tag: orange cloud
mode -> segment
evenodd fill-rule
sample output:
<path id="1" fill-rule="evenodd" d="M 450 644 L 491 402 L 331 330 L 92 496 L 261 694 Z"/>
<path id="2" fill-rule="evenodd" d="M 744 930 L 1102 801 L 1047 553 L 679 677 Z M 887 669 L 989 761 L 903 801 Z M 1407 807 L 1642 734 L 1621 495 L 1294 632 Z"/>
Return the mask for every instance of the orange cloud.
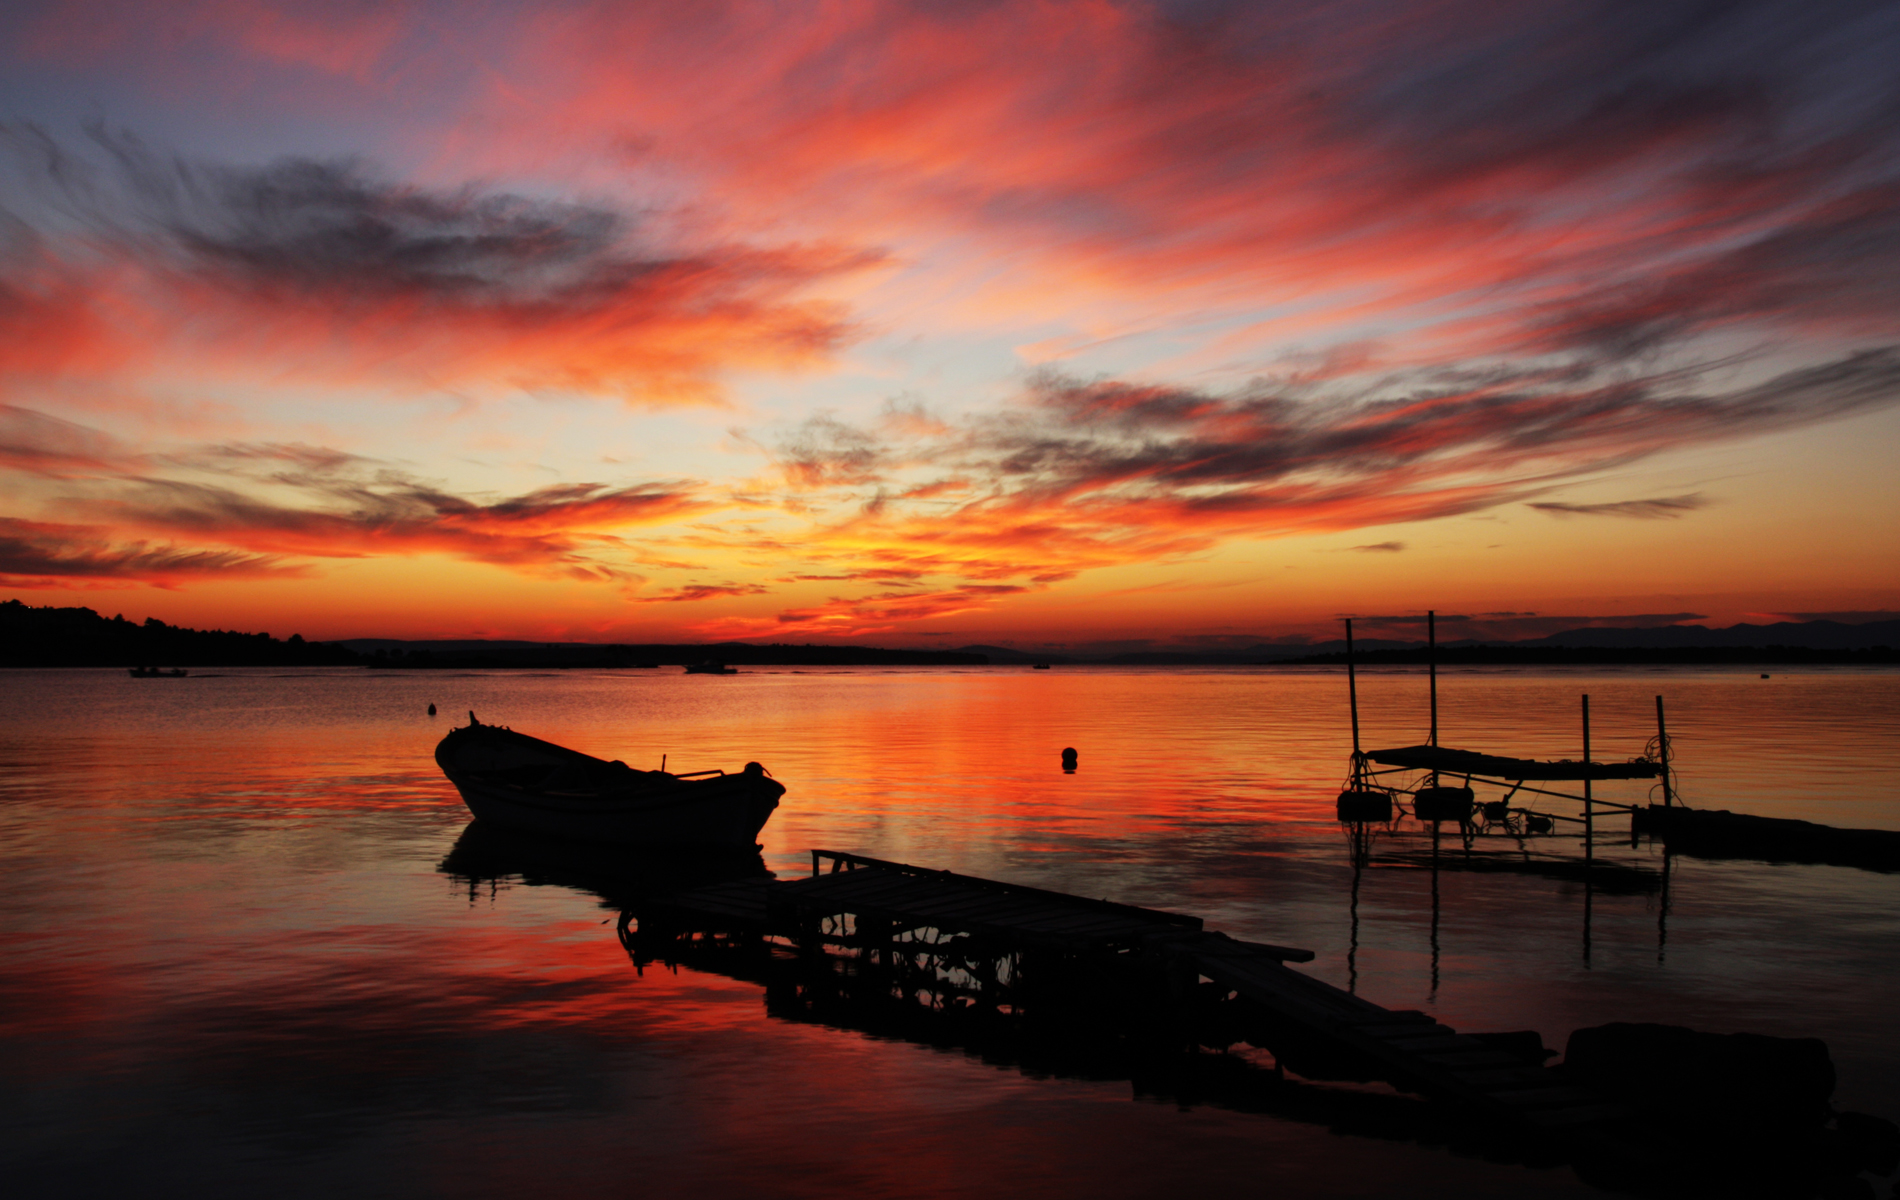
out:
<path id="1" fill-rule="evenodd" d="M 1855 355 L 1732 390 L 1701 390 L 1699 373 L 1664 372 L 1642 380 L 1606 370 L 1600 379 L 1585 369 L 1419 373 L 1408 393 L 1383 398 L 1284 394 L 1265 384 L 1228 394 L 1040 374 L 1017 408 L 971 418 L 935 437 L 885 439 L 827 416 L 807 421 L 778 445 L 787 484 L 805 506 L 818 491 L 847 514 L 821 523 L 798 544 L 728 531 L 725 546 L 778 556 L 796 554 L 827 569 L 792 579 L 875 579 L 896 571 L 906 580 L 950 580 L 954 588 L 839 598 L 779 615 L 799 632 L 842 629 L 864 632 L 984 606 L 1019 588 L 1039 588 L 1096 568 L 1187 559 L 1231 540 L 1347 530 L 1453 516 L 1539 496 L 1565 478 L 1668 448 L 1740 436 L 1900 402 L 1900 350 Z M 1603 505 L 1536 503 L 1546 511 L 1675 516 L 1702 503 L 1687 496 Z M 904 472 L 947 470 L 962 482 L 915 489 L 902 486 Z M 762 630 L 765 618 L 730 618 L 719 631 Z M 1389 540 L 1357 549 L 1390 552 L 1403 544 Z"/>
<path id="2" fill-rule="evenodd" d="M 598 484 L 561 485 L 485 505 L 420 484 L 386 479 L 370 484 L 346 481 L 310 487 L 319 502 L 305 508 L 273 503 L 232 489 L 172 480 L 147 480 L 121 498 L 92 500 L 72 505 L 120 528 L 144 530 L 267 554 L 336 558 L 437 553 L 529 571 L 591 581 L 628 579 L 629 571 L 615 561 L 621 546 L 613 531 L 636 525 L 661 523 L 706 510 L 711 505 L 690 492 L 660 485 L 610 489 Z"/>
<path id="3" fill-rule="evenodd" d="M 1520 338 L 1543 319 L 1535 308 L 1652 280 L 1657 258 L 1737 262 L 1738 242 L 1773 250 L 1778 230 L 1844 183 L 1877 171 L 1893 135 L 1855 94 L 1854 72 L 1823 79 L 1801 69 L 1802 48 L 1833 44 L 1829 18 L 1762 4 L 1737 6 L 1685 40 L 1660 9 L 1609 25 L 1546 7 L 1500 13 L 1479 3 L 1355 10 L 1215 4 L 1184 10 L 1112 2 L 957 9 L 895 2 L 840 4 L 796 18 L 745 3 L 662 10 L 596 5 L 584 21 L 524 29 L 507 74 L 510 95 L 529 88 L 543 105 L 494 107 L 515 140 L 587 138 L 606 128 L 637 131 L 641 160 L 676 164 L 743 222 L 780 220 L 916 249 L 953 245 L 978 287 L 966 315 L 978 320 L 1079 312 L 1161 315 L 1312 304 L 1334 322 L 1401 317 L 1407 326 L 1482 315 Z M 1869 299 L 1895 278 L 1886 250 L 1833 259 Z M 1733 301 L 1736 318 L 1816 320 L 1840 310 L 1800 315 L 1767 296 Z M 1895 328 L 1886 306 L 1855 301 L 1851 318 Z M 1795 120 L 1792 114 L 1832 101 L 1837 121 Z M 1466 324 L 1467 353 L 1496 347 Z M 1879 73 L 1870 47 L 1858 77 Z"/>
<path id="4" fill-rule="evenodd" d="M 667 603 L 696 602 L 712 599 L 763 594 L 769 590 L 765 586 L 753 584 L 699 585 L 691 584 L 649 596 L 637 596 L 632 599 L 638 603 Z"/>
<path id="5" fill-rule="evenodd" d="M 772 618 L 723 617 L 688 625 L 695 634 L 710 639 L 780 636 L 856 637 L 890 632 L 908 623 L 948 617 L 981 610 L 1000 598 L 1033 590 L 1021 585 L 971 585 L 935 591 L 885 592 L 857 598 L 833 598 L 817 606 L 782 611 Z"/>
<path id="6" fill-rule="evenodd" d="M 661 481 L 618 487 L 597 483 L 559 484 L 496 500 L 478 501 L 420 481 L 375 460 L 323 447 L 298 444 L 229 444 L 163 454 L 130 455 L 118 441 L 93 429 L 24 409 L 0 405 L 0 467 L 28 480 L 64 487 L 43 497 L 45 508 L 83 518 L 85 525 L 15 521 L 2 568 L 12 577 L 142 579 L 161 585 L 214 572 L 282 573 L 305 570 L 283 560 L 436 554 L 584 581 L 636 581 L 631 566 L 649 559 L 648 551 L 625 540 L 626 530 L 678 521 L 722 507 L 694 481 Z M 112 543 L 138 535 L 162 537 L 168 545 L 155 551 L 142 540 L 123 548 Z M 219 477 L 216 484 L 197 481 L 205 473 Z M 661 566 L 691 567 L 661 559 Z"/>
<path id="7" fill-rule="evenodd" d="M 263 168 L 208 166 L 162 159 L 129 137 L 95 127 L 92 138 L 112 167 L 105 173 L 34 129 L 0 130 L 34 178 L 86 222 L 84 242 L 37 231 L 0 287 L 0 310 L 33 335 L 0 349 L 0 372 L 79 375 L 168 361 L 227 370 L 244 368 L 337 381 L 374 377 L 577 391 L 652 405 L 716 401 L 718 375 L 738 367 L 794 368 L 823 362 L 852 332 L 837 306 L 800 295 L 811 283 L 871 263 L 872 255 L 813 246 L 667 245 L 673 239 L 615 210 L 479 190 L 433 191 L 388 180 L 353 161 L 284 160 Z"/>
<path id="8" fill-rule="evenodd" d="M 144 541 L 115 542 L 107 528 L 0 517 L 0 586 L 19 588 L 145 586 L 173 588 L 186 582 L 214 577 L 300 576 L 308 572 L 298 564 L 286 564 L 277 556 L 166 545 L 156 546 Z"/>
<path id="9" fill-rule="evenodd" d="M 137 457 L 117 439 L 102 432 L 40 412 L 11 405 L 0 405 L 0 468 L 57 478 L 79 475 L 128 470 Z"/>

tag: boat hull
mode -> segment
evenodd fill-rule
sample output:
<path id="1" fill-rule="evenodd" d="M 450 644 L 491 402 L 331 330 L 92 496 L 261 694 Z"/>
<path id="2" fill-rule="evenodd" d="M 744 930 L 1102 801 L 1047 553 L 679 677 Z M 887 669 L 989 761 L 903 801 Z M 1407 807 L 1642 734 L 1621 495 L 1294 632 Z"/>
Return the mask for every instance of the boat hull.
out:
<path id="1" fill-rule="evenodd" d="M 436 760 L 475 818 L 489 825 L 573 840 L 635 846 L 694 848 L 708 850 L 751 850 L 785 789 L 753 763 L 743 772 L 688 780 L 658 772 L 639 772 L 491 725 L 453 730 L 436 749 Z"/>

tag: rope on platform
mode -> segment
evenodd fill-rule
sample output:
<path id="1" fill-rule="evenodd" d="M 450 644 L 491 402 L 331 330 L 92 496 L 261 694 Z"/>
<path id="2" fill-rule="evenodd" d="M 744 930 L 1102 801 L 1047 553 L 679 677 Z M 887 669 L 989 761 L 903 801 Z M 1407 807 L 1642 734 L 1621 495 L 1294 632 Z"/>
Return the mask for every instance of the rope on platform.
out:
<path id="1" fill-rule="evenodd" d="M 1686 807 L 1678 774 L 1674 767 L 1673 745 L 1674 737 L 1659 734 L 1650 738 L 1645 745 L 1641 758 L 1662 764 L 1666 773 L 1667 791 L 1675 805 Z M 1664 781 L 1660 780 L 1649 789 L 1649 797 L 1653 801 L 1664 785 Z"/>

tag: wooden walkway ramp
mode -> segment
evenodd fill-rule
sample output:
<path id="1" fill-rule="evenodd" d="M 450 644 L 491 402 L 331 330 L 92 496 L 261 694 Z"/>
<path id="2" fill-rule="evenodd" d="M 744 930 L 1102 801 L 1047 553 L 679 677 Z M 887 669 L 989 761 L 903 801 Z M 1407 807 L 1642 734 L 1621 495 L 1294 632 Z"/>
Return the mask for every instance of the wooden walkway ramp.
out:
<path id="1" fill-rule="evenodd" d="M 1346 1077 L 1383 1079 L 1398 1087 L 1471 1109 L 1482 1118 L 1553 1130 L 1587 1125 L 1621 1113 L 1541 1066 L 1475 1037 L 1460 1034 L 1418 1011 L 1391 1011 L 1285 966 L 1313 959 L 1311 951 L 1239 940 L 1205 929 L 1200 918 L 838 852 L 813 851 L 813 876 L 796 880 L 749 879 L 690 891 L 655 902 L 641 918 L 691 937 L 771 937 L 803 953 L 842 955 L 903 991 L 929 992 L 931 1003 L 1007 1009 L 1024 1004 L 1060 962 L 1071 981 L 1079 965 L 1091 989 L 1116 986 L 1117 979 L 1154 993 L 1157 978 L 1185 1012 L 1194 997 L 1228 1006 L 1248 1042 L 1265 1046 L 1298 1074 L 1303 1062 L 1345 1063 Z M 1166 1021 L 1167 1014 L 1148 1004 L 1142 1019 Z"/>

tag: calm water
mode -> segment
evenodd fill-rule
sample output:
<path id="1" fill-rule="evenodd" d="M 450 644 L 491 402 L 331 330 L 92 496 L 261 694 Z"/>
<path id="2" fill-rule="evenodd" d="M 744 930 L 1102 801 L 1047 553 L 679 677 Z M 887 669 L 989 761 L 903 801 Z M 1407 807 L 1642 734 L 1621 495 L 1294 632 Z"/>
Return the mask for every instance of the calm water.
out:
<path id="1" fill-rule="evenodd" d="M 1330 1132 L 1324 1120 L 1185 1102 L 1165 1089 L 996 1066 L 961 1052 L 769 1017 L 758 985 L 718 975 L 632 966 L 597 895 L 509 875 L 475 884 L 440 868 L 469 820 L 429 753 L 465 711 L 610 758 L 688 770 L 761 759 L 790 789 L 764 835 L 766 864 L 783 876 L 807 870 L 809 848 L 843 849 L 1198 914 L 1233 935 L 1315 949 L 1311 972 L 1393 1008 L 1419 1007 L 1462 1029 L 1539 1029 L 1553 1046 L 1579 1025 L 1638 1019 L 1827 1039 L 1841 1075 L 1837 1104 L 1900 1118 L 1900 878 L 1841 868 L 1672 859 L 1665 906 L 1656 852 L 1606 844 L 1610 887 L 1584 888 L 1559 874 L 1422 870 L 1418 838 L 1389 840 L 1356 887 L 1330 807 L 1350 750 L 1343 678 L 1322 672 L 752 670 L 727 679 L 658 672 L 435 674 L 255 671 L 144 681 L 105 671 L 11 672 L 0 679 L 0 1168 L 12 1194 L 749 1196 L 1163 1195 L 1212 1186 L 1307 1196 L 1599 1195 L 1568 1171 L 1497 1164 L 1418 1142 Z M 1688 802 L 1857 827 L 1900 828 L 1900 673 L 1462 671 L 1441 677 L 1443 743 L 1537 757 L 1578 757 L 1578 694 L 1590 693 L 1597 757 L 1633 757 L 1653 732 L 1653 695 L 1665 693 Z M 1395 672 L 1361 678 L 1368 746 L 1424 740 L 1424 679 Z M 1643 784 L 1610 784 L 1609 799 L 1643 800 Z M 1081 752 L 1076 775 L 1058 770 L 1064 745 Z"/>

